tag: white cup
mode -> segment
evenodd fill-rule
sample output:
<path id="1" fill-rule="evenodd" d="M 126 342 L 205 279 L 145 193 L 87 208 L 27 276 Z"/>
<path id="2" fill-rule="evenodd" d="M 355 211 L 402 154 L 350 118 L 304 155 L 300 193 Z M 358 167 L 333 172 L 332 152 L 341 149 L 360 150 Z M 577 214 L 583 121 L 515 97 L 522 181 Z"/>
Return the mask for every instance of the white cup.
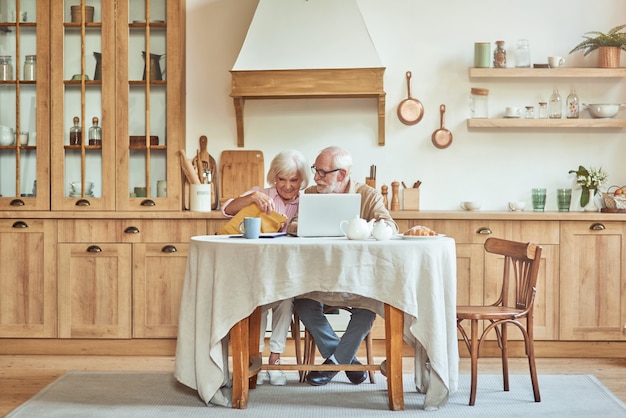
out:
<path id="1" fill-rule="evenodd" d="M 521 201 L 510 201 L 512 202 L 508 202 L 508 204 L 509 210 L 514 212 L 523 211 L 525 207 L 526 203 L 527 202 Z"/>
<path id="2" fill-rule="evenodd" d="M 557 68 L 565 64 L 565 59 L 559 56 L 549 56 L 548 59 L 548 63 L 550 68 Z"/>
<path id="3" fill-rule="evenodd" d="M 505 116 L 508 117 L 512 117 L 516 118 L 521 116 L 521 109 L 520 107 L 516 107 L 512 106 L 514 107 L 506 107 L 505 110 Z"/>
<path id="4" fill-rule="evenodd" d="M 479 210 L 481 206 L 480 202 L 472 201 L 467 201 L 465 202 L 461 202 L 460 206 L 461 206 L 462 209 L 469 211 L 475 211 Z"/>

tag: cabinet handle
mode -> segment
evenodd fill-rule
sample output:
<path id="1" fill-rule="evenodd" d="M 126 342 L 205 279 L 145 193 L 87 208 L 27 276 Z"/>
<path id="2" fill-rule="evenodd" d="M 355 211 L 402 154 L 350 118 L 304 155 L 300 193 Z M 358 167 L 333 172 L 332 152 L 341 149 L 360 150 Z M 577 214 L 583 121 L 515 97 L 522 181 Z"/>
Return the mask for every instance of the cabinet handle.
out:
<path id="1" fill-rule="evenodd" d="M 172 253 L 177 252 L 177 248 L 173 245 L 164 245 L 166 246 L 162 247 L 161 251 L 165 253 Z"/>
<path id="2" fill-rule="evenodd" d="M 133 226 L 128 226 L 124 231 L 125 233 L 130 234 L 136 234 L 140 233 L 139 229 L 137 227 Z"/>
<path id="3" fill-rule="evenodd" d="M 102 252 L 102 249 L 97 245 L 92 245 L 87 248 L 87 252 L 94 253 L 98 252 Z"/>
<path id="4" fill-rule="evenodd" d="M 84 199 L 79 199 L 76 203 L 75 205 L 78 206 L 90 206 L 90 202 L 88 200 Z"/>
<path id="5" fill-rule="evenodd" d="M 149 199 L 145 199 L 139 204 L 142 206 L 156 206 L 155 202 L 153 200 Z"/>
<path id="6" fill-rule="evenodd" d="M 15 199 L 10 202 L 11 207 L 12 206 L 24 206 L 25 204 L 23 200 L 19 199 Z"/>
<path id="7" fill-rule="evenodd" d="M 600 230 L 604 230 L 606 229 L 604 225 L 601 223 L 593 223 L 589 228 L 590 230 L 594 230 L 598 231 Z"/>
<path id="8" fill-rule="evenodd" d="M 23 221 L 17 221 L 11 226 L 14 228 L 28 228 L 28 225 Z"/>
<path id="9" fill-rule="evenodd" d="M 478 234 L 487 235 L 494 233 L 487 227 L 481 227 L 476 231 Z"/>

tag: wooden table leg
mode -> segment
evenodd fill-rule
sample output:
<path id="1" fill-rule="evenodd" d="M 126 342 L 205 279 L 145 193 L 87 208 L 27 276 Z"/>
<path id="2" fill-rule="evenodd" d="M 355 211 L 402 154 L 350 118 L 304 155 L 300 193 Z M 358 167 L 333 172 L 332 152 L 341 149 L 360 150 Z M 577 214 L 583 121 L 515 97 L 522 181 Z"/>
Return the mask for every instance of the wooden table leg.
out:
<path id="1" fill-rule="evenodd" d="M 385 303 L 385 321 L 386 343 L 386 373 L 388 388 L 389 409 L 394 410 L 404 410 L 403 384 L 402 377 L 402 356 L 403 334 L 403 323 L 404 315 L 402 311 Z"/>
<path id="2" fill-rule="evenodd" d="M 231 328 L 230 333 L 232 353 L 233 373 L 232 402 L 232 407 L 238 409 L 244 409 L 247 407 L 248 395 L 248 378 L 250 357 L 249 354 L 249 318 L 247 317 L 238 322 Z"/>

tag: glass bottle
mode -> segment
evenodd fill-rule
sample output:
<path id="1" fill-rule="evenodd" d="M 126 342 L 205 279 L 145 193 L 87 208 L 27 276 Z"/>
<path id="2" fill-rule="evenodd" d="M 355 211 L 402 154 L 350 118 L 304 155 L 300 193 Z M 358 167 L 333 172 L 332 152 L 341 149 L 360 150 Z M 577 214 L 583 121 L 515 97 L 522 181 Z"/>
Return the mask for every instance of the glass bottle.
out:
<path id="1" fill-rule="evenodd" d="M 562 118 L 562 99 L 557 89 L 555 88 L 549 100 L 549 105 L 548 110 L 549 118 L 554 119 L 558 119 Z"/>
<path id="2" fill-rule="evenodd" d="M 548 117 L 548 109 L 547 102 L 539 102 L 538 105 L 539 105 L 538 114 L 538 118 L 543 119 L 549 118 Z"/>
<path id="3" fill-rule="evenodd" d="M 506 51 L 504 47 L 505 41 L 496 41 L 496 47 L 493 56 L 493 60 L 494 68 L 506 68 Z"/>
<path id="4" fill-rule="evenodd" d="M 92 125 L 89 129 L 88 133 L 89 139 L 89 145 L 102 145 L 102 133 L 101 129 L 98 125 L 99 121 L 97 117 L 93 117 L 92 121 Z"/>
<path id="5" fill-rule="evenodd" d="M 521 39 L 517 41 L 516 56 L 515 55 L 516 61 L 516 67 L 523 68 L 527 68 L 531 66 L 530 52 L 529 45 L 529 41 L 526 39 Z"/>
<path id="6" fill-rule="evenodd" d="M 82 134 L 81 127 L 79 124 L 79 118 L 80 117 L 76 116 L 72 119 L 74 124 L 70 129 L 70 145 L 81 145 L 82 139 Z"/>
<path id="7" fill-rule="evenodd" d="M 5 55 L 0 57 L 0 80 L 6 81 L 7 80 L 13 80 L 13 72 L 12 57 Z"/>
<path id="8" fill-rule="evenodd" d="M 579 118 L 580 106 L 579 102 L 579 98 L 574 89 L 572 89 L 566 100 L 567 109 L 566 112 L 566 118 Z"/>
<path id="9" fill-rule="evenodd" d="M 481 88 L 471 88 L 470 103 L 471 118 L 488 118 L 488 96 L 489 90 Z"/>
<path id="10" fill-rule="evenodd" d="M 24 65 L 23 75 L 23 79 L 29 81 L 36 80 L 37 67 L 36 66 L 36 55 L 26 55 Z"/>
<path id="11" fill-rule="evenodd" d="M 526 106 L 525 109 L 525 118 L 528 119 L 534 119 L 535 115 L 534 114 L 534 106 Z"/>

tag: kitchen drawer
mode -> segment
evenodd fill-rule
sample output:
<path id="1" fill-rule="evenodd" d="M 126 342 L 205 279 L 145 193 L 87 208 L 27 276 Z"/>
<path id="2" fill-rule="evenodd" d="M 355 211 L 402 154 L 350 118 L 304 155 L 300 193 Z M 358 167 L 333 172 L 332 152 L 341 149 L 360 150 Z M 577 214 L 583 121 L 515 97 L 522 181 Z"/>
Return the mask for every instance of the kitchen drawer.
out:
<path id="1" fill-rule="evenodd" d="M 203 220 L 82 220 L 59 220 L 59 242 L 146 242 L 188 242 L 193 235 L 207 235 L 207 221 Z"/>
<path id="2" fill-rule="evenodd" d="M 510 221 L 511 227 L 510 239 L 522 242 L 532 242 L 540 244 L 559 244 L 560 236 L 560 223 L 557 221 Z"/>
<path id="3" fill-rule="evenodd" d="M 421 220 L 419 221 L 412 221 L 412 225 L 420 224 L 431 228 L 440 233 L 453 238 L 458 243 L 483 243 L 488 238 L 493 236 L 501 238 L 507 238 L 509 234 L 510 228 L 507 221 L 473 220 Z"/>

